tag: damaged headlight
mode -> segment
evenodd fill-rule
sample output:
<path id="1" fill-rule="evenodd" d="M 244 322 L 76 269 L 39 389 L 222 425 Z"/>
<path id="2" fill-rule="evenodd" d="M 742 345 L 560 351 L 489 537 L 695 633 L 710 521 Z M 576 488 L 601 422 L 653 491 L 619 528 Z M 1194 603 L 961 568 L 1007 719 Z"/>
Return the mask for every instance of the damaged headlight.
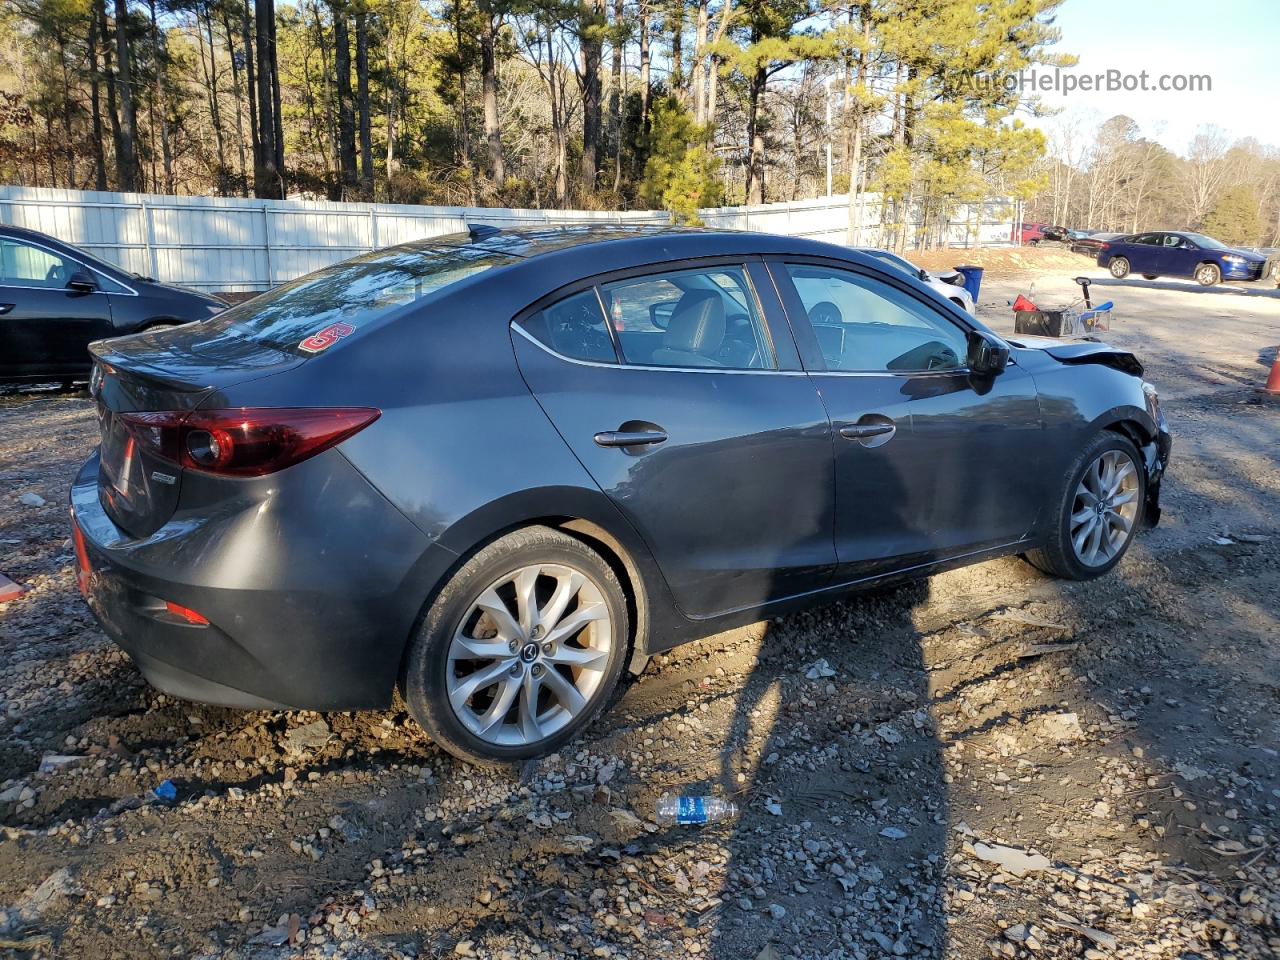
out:
<path id="1" fill-rule="evenodd" d="M 1159 423 L 1160 419 L 1160 404 L 1157 390 L 1151 383 L 1143 382 L 1142 387 L 1146 409 L 1153 420 Z"/>

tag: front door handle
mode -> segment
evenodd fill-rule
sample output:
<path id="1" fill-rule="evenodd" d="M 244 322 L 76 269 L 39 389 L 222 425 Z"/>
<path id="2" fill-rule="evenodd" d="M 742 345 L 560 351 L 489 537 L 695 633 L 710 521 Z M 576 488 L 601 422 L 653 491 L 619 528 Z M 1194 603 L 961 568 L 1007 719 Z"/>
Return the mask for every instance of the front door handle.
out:
<path id="1" fill-rule="evenodd" d="M 0 303 L 0 316 L 8 313 L 14 309 L 15 305 L 14 303 Z"/>
<path id="2" fill-rule="evenodd" d="M 662 430 L 622 430 L 596 433 L 593 438 L 595 443 L 603 447 L 616 447 L 621 448 L 662 443 L 668 439 L 668 435 Z"/>
<path id="3" fill-rule="evenodd" d="M 862 423 L 852 424 L 841 427 L 839 431 L 842 437 L 857 440 L 866 439 L 894 433 L 897 427 L 892 423 L 875 422 L 877 423 Z"/>

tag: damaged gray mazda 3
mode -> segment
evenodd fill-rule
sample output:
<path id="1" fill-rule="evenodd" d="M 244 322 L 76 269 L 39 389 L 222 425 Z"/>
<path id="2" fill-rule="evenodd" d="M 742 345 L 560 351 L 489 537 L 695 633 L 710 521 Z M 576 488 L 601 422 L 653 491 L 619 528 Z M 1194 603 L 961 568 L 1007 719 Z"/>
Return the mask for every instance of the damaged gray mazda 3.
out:
<path id="1" fill-rule="evenodd" d="M 156 688 L 179 697 L 245 708 L 387 708 L 397 688 L 422 728 L 445 749 L 474 763 L 508 763 L 552 751 L 579 733 L 609 702 L 625 672 L 681 642 L 862 589 L 1015 553 L 1055 576 L 1087 580 L 1118 564 L 1141 526 L 1155 524 L 1171 439 L 1155 393 L 1135 356 L 1100 343 L 1002 338 L 915 279 L 850 249 L 797 238 L 686 228 L 560 227 L 515 230 L 479 228 L 380 250 L 315 272 L 199 323 L 95 343 L 92 385 L 102 442 L 73 483 L 71 501 L 79 583 L 96 618 Z"/>

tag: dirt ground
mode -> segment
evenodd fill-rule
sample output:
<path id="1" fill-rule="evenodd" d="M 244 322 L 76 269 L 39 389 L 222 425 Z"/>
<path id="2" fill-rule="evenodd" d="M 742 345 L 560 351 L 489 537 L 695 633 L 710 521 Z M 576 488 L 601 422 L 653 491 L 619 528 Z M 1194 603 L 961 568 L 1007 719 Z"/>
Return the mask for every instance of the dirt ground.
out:
<path id="1" fill-rule="evenodd" d="M 467 768 L 421 739 L 404 714 L 243 713 L 180 702 L 155 694 L 94 625 L 75 589 L 65 503 L 71 476 L 95 443 L 95 420 L 84 396 L 25 390 L 0 397 L 0 570 L 30 589 L 0 610 L 0 954 L 70 957 L 708 957 L 735 960 L 902 957 L 1262 958 L 1280 955 L 1280 406 L 1257 397 L 1280 334 L 1280 298 L 1258 287 L 1203 292 L 1190 284 L 1134 281 L 1094 288 L 1117 303 L 1111 340 L 1139 353 L 1162 392 L 1176 441 L 1163 518 L 1110 577 L 1082 585 L 1050 580 L 1015 558 L 993 562 L 701 641 L 657 660 L 581 742 L 512 776 Z M 992 271 L 979 310 L 1001 332 L 1011 328 L 1007 302 L 1035 282 L 1039 300 L 1070 299 L 1076 267 L 1042 264 L 1039 274 Z M 732 795 L 741 815 L 706 828 L 660 826 L 651 818 L 662 792 L 694 790 Z M 176 789 L 172 801 L 149 793 L 168 780 Z"/>

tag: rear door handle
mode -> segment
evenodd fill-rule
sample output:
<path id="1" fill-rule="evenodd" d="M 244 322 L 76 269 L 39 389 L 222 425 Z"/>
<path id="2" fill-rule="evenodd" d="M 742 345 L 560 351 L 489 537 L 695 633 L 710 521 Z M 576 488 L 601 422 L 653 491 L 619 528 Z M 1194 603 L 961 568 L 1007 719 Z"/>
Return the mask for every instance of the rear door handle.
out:
<path id="1" fill-rule="evenodd" d="M 841 427 L 839 431 L 842 437 L 849 439 L 866 439 L 894 433 L 896 429 L 895 424 L 879 422 L 864 424 L 852 424 Z"/>
<path id="2" fill-rule="evenodd" d="M 635 431 L 610 431 L 596 433 L 593 438 L 595 443 L 603 447 L 626 447 L 657 444 L 667 441 L 668 435 L 662 430 L 637 430 Z"/>
<path id="3" fill-rule="evenodd" d="M 0 316 L 8 313 L 16 306 L 12 303 L 5 303 L 0 305 Z"/>

